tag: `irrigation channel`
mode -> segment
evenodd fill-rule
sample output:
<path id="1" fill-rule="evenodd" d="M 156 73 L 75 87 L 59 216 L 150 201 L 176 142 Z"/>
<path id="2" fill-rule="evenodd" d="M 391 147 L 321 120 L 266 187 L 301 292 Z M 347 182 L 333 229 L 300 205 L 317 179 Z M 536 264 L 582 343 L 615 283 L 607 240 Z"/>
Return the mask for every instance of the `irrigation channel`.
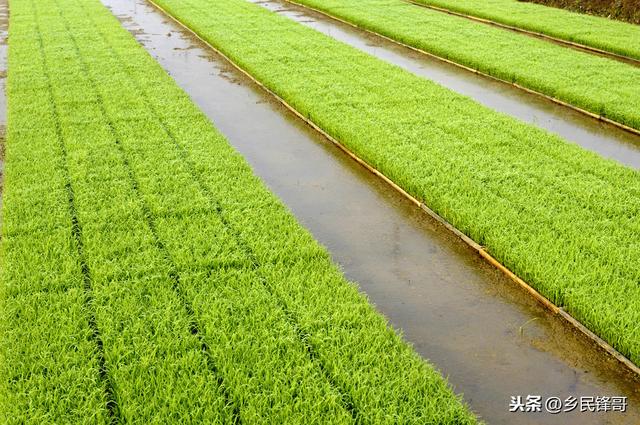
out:
<path id="1" fill-rule="evenodd" d="M 285 202 L 297 217 L 331 253 L 350 279 L 356 281 L 377 307 L 421 354 L 435 364 L 465 398 L 475 412 L 491 424 L 631 424 L 640 422 L 640 382 L 590 341 L 551 314 L 442 226 L 344 154 L 207 47 L 144 0 L 101 0 L 203 110 L 275 193 Z M 628 397 L 629 407 L 626 413 L 589 414 L 574 412 L 557 415 L 509 413 L 510 396 L 530 394 L 563 397 L 617 395 Z"/>
<path id="2" fill-rule="evenodd" d="M 545 129 L 585 148 L 634 168 L 640 168 L 640 136 L 595 119 L 544 98 L 488 77 L 473 73 L 456 66 L 415 51 L 383 38 L 338 21 L 305 7 L 282 0 L 251 0 L 270 10 L 323 33 L 380 59 L 398 66 L 417 75 L 431 80 L 454 91 L 469 97 L 492 109 Z"/>

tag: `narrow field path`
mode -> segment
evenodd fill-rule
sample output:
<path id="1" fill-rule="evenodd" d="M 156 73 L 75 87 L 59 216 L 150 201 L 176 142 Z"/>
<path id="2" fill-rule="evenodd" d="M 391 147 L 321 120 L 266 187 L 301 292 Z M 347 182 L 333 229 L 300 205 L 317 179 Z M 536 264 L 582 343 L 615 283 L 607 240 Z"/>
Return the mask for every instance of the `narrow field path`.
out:
<path id="1" fill-rule="evenodd" d="M 589 342 L 548 313 L 467 247 L 403 198 L 398 195 L 291 114 L 227 63 L 144 0 L 103 0 L 125 26 L 194 100 L 269 186 L 292 210 L 296 216 L 329 250 L 333 258 L 342 265 L 348 277 L 357 282 L 375 304 L 420 352 L 440 369 L 477 412 L 490 424 L 529 424 L 532 417 L 508 413 L 509 394 L 552 393 L 562 397 L 585 394 L 624 394 L 630 398 L 630 410 L 627 414 L 602 417 L 590 415 L 540 415 L 533 418 L 536 424 L 633 424 L 640 420 L 638 383 Z"/>
<path id="2" fill-rule="evenodd" d="M 548 100 L 486 77 L 463 70 L 455 66 L 421 54 L 365 31 L 337 21 L 303 6 L 282 0 L 255 0 L 254 2 L 270 10 L 354 47 L 380 59 L 401 67 L 417 75 L 431 80 L 462 95 L 468 96 L 487 107 L 547 130 L 598 154 L 634 168 L 640 168 L 640 135 L 636 135 L 609 124 L 598 121 Z"/>

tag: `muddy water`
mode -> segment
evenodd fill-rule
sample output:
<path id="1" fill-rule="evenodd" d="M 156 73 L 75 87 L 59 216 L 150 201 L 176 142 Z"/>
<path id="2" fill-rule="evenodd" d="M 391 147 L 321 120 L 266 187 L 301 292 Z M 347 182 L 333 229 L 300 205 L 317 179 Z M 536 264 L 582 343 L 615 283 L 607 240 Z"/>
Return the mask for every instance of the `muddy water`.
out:
<path id="1" fill-rule="evenodd" d="M 397 65 L 419 76 L 424 77 L 452 90 L 469 97 L 490 108 L 555 133 L 570 141 L 590 150 L 634 168 L 640 168 L 640 137 L 567 108 L 540 97 L 492 79 L 478 75 L 419 53 L 358 29 L 334 20 L 314 11 L 289 3 L 284 0 L 250 0 L 268 9 L 314 29 L 390 63 Z"/>
<path id="2" fill-rule="evenodd" d="M 5 140 L 7 116 L 7 102 L 5 90 L 6 88 L 7 66 L 8 42 L 8 29 L 9 9 L 7 0 L 0 0 L 0 211 L 2 207 L 2 198 L 4 178 L 4 156 Z M 1 213 L 0 215 L 0 224 L 1 222 Z"/>
<path id="3" fill-rule="evenodd" d="M 476 412 L 490 424 L 640 424 L 640 383 L 631 379 L 621 367 L 540 307 L 502 275 L 483 261 L 469 248 L 305 125 L 208 49 L 183 31 L 143 0 L 102 0 L 140 42 L 190 95 L 276 194 L 288 205 L 296 216 L 330 251 L 350 279 L 358 282 L 361 288 L 422 355 L 436 365 Z M 529 395 L 562 397 L 598 396 L 629 396 L 629 412 L 600 414 L 574 413 L 551 415 L 543 413 L 509 413 L 510 395 Z"/>

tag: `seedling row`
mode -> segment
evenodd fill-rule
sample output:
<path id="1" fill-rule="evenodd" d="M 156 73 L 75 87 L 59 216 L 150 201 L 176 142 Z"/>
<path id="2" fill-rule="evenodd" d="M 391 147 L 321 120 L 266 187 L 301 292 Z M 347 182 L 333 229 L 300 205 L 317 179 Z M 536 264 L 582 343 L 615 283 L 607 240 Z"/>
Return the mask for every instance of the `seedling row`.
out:
<path id="1" fill-rule="evenodd" d="M 637 215 L 640 184 L 638 172 L 599 157 L 546 132 L 497 113 L 434 84 L 371 57 L 259 7 L 240 0 L 221 0 L 212 8 L 208 0 L 162 0 L 158 3 L 311 120 L 480 244 L 494 256 L 557 305 L 564 308 L 633 361 L 640 362 L 640 335 L 638 330 L 640 291 L 637 285 L 639 252 Z"/>
<path id="2" fill-rule="evenodd" d="M 0 421 L 4 423 L 327 423 L 395 423 L 399 422 L 476 423 L 475 418 L 449 388 L 445 380 L 398 335 L 333 264 L 327 252 L 298 223 L 176 84 L 97 0 L 26 0 L 12 2 L 8 92 L 9 115 L 3 221 L 3 271 L 0 298 Z"/>
<path id="3" fill-rule="evenodd" d="M 640 131 L 640 115 L 635 105 L 640 95 L 640 68 L 632 65 L 554 44 L 550 42 L 448 14 L 415 6 L 403 0 L 368 0 L 364 3 L 353 0 L 295 0 L 300 4 L 312 7 L 325 13 L 439 57 L 448 60 L 507 82 L 513 83 Z"/>

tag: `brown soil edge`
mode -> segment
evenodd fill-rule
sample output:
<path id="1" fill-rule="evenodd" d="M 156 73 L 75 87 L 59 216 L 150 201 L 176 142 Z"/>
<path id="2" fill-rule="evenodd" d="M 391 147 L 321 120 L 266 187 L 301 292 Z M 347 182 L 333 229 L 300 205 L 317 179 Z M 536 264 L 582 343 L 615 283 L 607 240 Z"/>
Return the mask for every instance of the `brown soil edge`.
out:
<path id="1" fill-rule="evenodd" d="M 416 6 L 440 12 L 496 27 L 527 35 L 536 38 L 547 40 L 563 46 L 615 60 L 634 66 L 640 67 L 640 60 L 587 45 L 559 38 L 542 33 L 513 26 L 488 19 L 466 14 L 448 9 L 423 3 L 413 0 L 402 0 L 408 3 L 412 4 Z"/>
<path id="2" fill-rule="evenodd" d="M 555 315 L 559 315 L 570 325 L 582 333 L 600 348 L 616 359 L 633 373 L 640 378 L 640 368 L 609 344 L 590 330 L 561 307 L 557 306 L 520 278 L 497 260 L 481 246 L 451 224 L 422 202 L 407 192 L 381 172 L 366 162 L 321 128 L 294 108 L 282 98 L 268 88 L 219 50 L 152 0 L 146 0 L 152 5 L 223 58 L 232 66 L 244 75 L 260 88 L 273 97 L 286 108 L 354 160 L 386 183 L 462 240 L 488 262 L 501 271 L 514 282 L 527 292 L 537 301 Z"/>
<path id="3" fill-rule="evenodd" d="M 517 0 L 528 2 L 535 3 L 551 7 L 563 9 L 578 13 L 587 14 L 635 24 L 640 24 L 640 0 L 623 0 L 619 1 L 603 0 Z"/>
<path id="4" fill-rule="evenodd" d="M 519 84 L 508 81 L 491 75 L 478 70 L 431 53 L 414 46 L 409 45 L 389 37 L 347 21 L 323 11 L 303 4 L 298 3 L 294 0 L 282 0 L 282 1 L 310 10 L 334 20 L 381 38 L 393 43 L 440 61 L 466 70 L 473 73 L 514 87 L 531 94 L 544 98 L 552 102 L 568 108 L 597 120 L 613 126 L 636 135 L 640 135 L 640 130 L 626 125 L 603 116 L 578 107 L 566 102 L 540 92 L 530 89 Z"/>

